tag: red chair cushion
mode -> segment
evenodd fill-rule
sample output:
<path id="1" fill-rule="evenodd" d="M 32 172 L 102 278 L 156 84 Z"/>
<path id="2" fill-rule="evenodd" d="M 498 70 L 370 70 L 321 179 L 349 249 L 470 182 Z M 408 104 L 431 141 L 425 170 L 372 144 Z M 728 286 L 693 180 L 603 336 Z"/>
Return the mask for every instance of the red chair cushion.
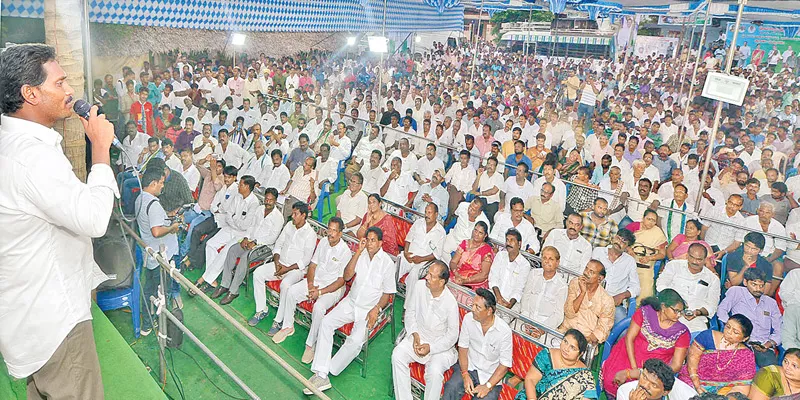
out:
<path id="1" fill-rule="evenodd" d="M 282 280 L 275 280 L 273 281 L 268 281 L 266 282 L 266 286 L 270 289 L 278 293 L 280 293 L 280 285 Z"/>
<path id="2" fill-rule="evenodd" d="M 515 333 L 512 338 L 513 346 L 512 365 L 511 372 L 516 375 L 522 378 L 526 376 L 528 370 L 532 365 L 533 361 L 542 348 L 534 343 L 526 340 L 520 335 Z"/>

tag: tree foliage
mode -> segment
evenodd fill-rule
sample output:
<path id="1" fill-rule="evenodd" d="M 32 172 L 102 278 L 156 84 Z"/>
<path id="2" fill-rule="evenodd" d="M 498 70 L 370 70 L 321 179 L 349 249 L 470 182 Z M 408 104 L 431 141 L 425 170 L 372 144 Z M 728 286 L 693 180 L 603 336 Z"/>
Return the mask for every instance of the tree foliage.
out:
<path id="1" fill-rule="evenodd" d="M 553 14 L 548 11 L 536 10 L 532 11 L 518 10 L 505 10 L 507 11 L 497 12 L 491 18 L 491 22 L 493 25 L 492 34 L 498 37 L 502 23 L 511 22 L 550 22 L 553 18 Z"/>

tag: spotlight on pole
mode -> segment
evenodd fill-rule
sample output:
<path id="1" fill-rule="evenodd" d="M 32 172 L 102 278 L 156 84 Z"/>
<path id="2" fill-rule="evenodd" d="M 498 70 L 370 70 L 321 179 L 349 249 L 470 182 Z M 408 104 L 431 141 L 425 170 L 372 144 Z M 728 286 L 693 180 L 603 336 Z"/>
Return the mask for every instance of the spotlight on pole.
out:
<path id="1" fill-rule="evenodd" d="M 388 39 L 383 36 L 369 36 L 368 39 L 369 51 L 377 53 L 388 53 Z"/>
<path id="2" fill-rule="evenodd" d="M 354 36 L 349 36 L 346 42 L 347 46 L 354 46 L 356 43 L 357 38 Z"/>
<path id="3" fill-rule="evenodd" d="M 415 41 L 416 43 L 420 43 L 421 41 L 421 37 L 417 35 L 416 37 L 415 35 Z"/>
<path id="4" fill-rule="evenodd" d="M 231 39 L 231 43 L 235 46 L 242 46 L 245 44 L 246 36 L 245 34 L 239 33 L 233 33 Z"/>

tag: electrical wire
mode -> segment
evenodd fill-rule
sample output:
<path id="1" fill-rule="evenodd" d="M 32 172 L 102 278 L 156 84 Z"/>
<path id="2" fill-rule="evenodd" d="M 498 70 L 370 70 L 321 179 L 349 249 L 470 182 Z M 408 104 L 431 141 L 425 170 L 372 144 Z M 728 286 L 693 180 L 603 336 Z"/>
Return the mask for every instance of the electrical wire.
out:
<path id="1" fill-rule="evenodd" d="M 205 370 L 194 357 L 187 353 L 183 350 L 179 348 L 175 349 L 187 356 L 193 361 L 194 361 L 197 366 L 205 376 L 207 378 L 208 382 L 212 384 L 218 391 L 233 399 L 240 400 L 249 400 L 246 398 L 237 397 L 226 392 L 224 390 L 214 383 Z"/>

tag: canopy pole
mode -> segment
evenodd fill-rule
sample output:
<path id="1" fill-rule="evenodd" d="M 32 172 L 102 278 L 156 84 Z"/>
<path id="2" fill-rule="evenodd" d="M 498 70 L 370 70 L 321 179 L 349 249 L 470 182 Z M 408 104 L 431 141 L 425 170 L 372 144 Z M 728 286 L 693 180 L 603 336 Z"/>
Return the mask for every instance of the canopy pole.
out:
<path id="1" fill-rule="evenodd" d="M 683 68 L 680 69 L 680 84 L 679 95 L 682 95 L 685 82 L 686 70 L 688 68 L 688 64 L 691 57 L 691 50 L 696 28 L 697 16 L 698 15 L 694 14 L 694 18 L 692 24 L 692 28 L 689 41 L 687 46 L 686 46 L 688 50 L 686 59 L 683 64 Z M 679 55 L 678 63 L 680 66 L 680 55 L 682 54 L 682 50 L 679 50 Z"/>
<path id="2" fill-rule="evenodd" d="M 708 0 L 705 14 L 705 18 L 697 53 L 687 96 L 687 100 L 684 111 L 682 125 L 684 125 L 684 129 L 681 133 L 679 143 L 682 143 L 685 132 L 688 115 L 688 113 L 693 97 L 692 98 L 698 66 L 701 61 L 701 56 L 703 48 L 710 16 L 710 8 L 712 4 L 712 0 Z M 683 95 L 682 91 L 678 93 L 680 97 Z"/>
<path id="3" fill-rule="evenodd" d="M 382 87 L 383 81 L 382 81 L 384 69 L 384 58 L 385 52 L 382 52 L 380 56 L 380 61 L 378 71 L 379 75 L 378 79 L 377 98 L 379 106 L 381 108 L 381 104 L 382 96 L 381 98 L 382 91 Z M 384 11 L 382 27 L 382 36 L 384 40 L 388 41 L 385 34 L 386 23 L 387 7 L 387 0 L 384 0 Z M 387 52 L 388 50 L 388 42 L 387 44 Z"/>
<path id="4" fill-rule="evenodd" d="M 707 177 L 717 132 L 719 128 L 721 117 L 723 102 L 718 100 L 715 112 L 712 130 L 710 135 L 704 168 L 700 183 L 703 185 Z M 736 43 L 743 13 L 747 0 L 739 0 L 737 16 L 733 32 L 732 43 L 728 51 L 724 73 L 729 74 L 733 63 L 733 58 L 736 48 Z M 700 204 L 703 192 L 701 189 L 698 193 L 695 205 L 695 212 L 699 214 Z"/>
<path id="5" fill-rule="evenodd" d="M 475 41 L 472 60 L 471 76 L 470 81 L 473 86 L 475 81 L 474 77 L 477 59 L 477 54 L 478 44 L 480 32 L 480 26 L 484 4 L 485 0 L 481 0 L 481 7 L 479 11 L 479 16 L 476 24 Z"/>

